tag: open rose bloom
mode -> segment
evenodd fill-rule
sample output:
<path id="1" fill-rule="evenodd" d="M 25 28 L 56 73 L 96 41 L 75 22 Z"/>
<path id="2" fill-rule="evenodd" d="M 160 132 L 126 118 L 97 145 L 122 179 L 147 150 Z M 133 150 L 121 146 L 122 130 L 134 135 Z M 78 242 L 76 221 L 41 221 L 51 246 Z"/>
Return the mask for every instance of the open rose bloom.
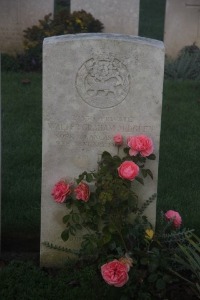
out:
<path id="1" fill-rule="evenodd" d="M 153 144 L 152 139 L 145 135 L 139 135 L 137 136 L 132 136 L 128 137 L 127 141 L 127 145 L 130 147 L 129 154 L 131 156 L 135 156 L 139 153 L 142 155 L 140 156 L 146 157 L 153 153 L 154 147 L 153 149 Z"/>
<path id="2" fill-rule="evenodd" d="M 81 181 L 77 187 L 76 187 L 74 191 L 76 196 L 76 199 L 81 200 L 85 202 L 87 202 L 89 200 L 90 192 L 89 187 L 86 183 L 82 182 Z"/>
<path id="3" fill-rule="evenodd" d="M 56 183 L 52 190 L 51 194 L 56 202 L 58 203 L 62 203 L 66 201 L 67 196 L 71 194 L 71 184 L 69 184 L 65 181 L 64 180 L 60 180 L 60 181 Z"/>
<path id="4" fill-rule="evenodd" d="M 118 173 L 121 178 L 126 179 L 132 181 L 133 181 L 138 174 L 139 173 L 139 169 L 138 165 L 131 161 L 125 161 L 119 166 L 118 171 Z"/>
<path id="5" fill-rule="evenodd" d="M 172 221 L 172 223 L 175 228 L 179 228 L 181 226 L 182 220 L 182 219 L 179 213 L 175 211 L 171 210 L 170 210 L 165 213 L 165 217 L 167 221 Z"/>
<path id="6" fill-rule="evenodd" d="M 117 260 L 113 260 L 113 261 L 107 263 L 101 266 L 101 273 L 103 278 L 107 284 L 117 287 L 121 287 L 125 284 L 126 284 L 129 278 L 128 274 L 129 268 L 127 265 Z"/>

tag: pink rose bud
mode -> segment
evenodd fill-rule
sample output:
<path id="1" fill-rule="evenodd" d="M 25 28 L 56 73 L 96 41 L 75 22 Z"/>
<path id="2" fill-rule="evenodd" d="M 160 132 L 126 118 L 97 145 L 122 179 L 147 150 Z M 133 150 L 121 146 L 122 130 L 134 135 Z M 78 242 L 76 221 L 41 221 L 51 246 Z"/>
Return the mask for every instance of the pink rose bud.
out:
<path id="1" fill-rule="evenodd" d="M 129 181 L 133 181 L 138 174 L 139 173 L 139 169 L 138 165 L 131 161 L 125 161 L 119 166 L 118 170 L 118 174 L 121 178 L 131 180 Z"/>
<path id="2" fill-rule="evenodd" d="M 129 271 L 132 266 L 133 268 L 133 259 L 129 257 L 121 257 L 119 260 L 119 261 L 127 266 L 127 270 Z"/>
<path id="3" fill-rule="evenodd" d="M 137 136 L 132 136 L 128 137 L 127 142 L 127 143 L 130 148 L 129 153 L 131 156 L 135 156 L 139 153 L 144 157 L 148 156 L 153 153 L 154 148 L 153 145 L 152 139 L 145 135 L 139 135 Z"/>
<path id="4" fill-rule="evenodd" d="M 63 180 L 62 180 L 55 184 L 55 186 L 53 188 L 51 195 L 52 195 L 54 199 L 57 203 L 61 203 L 65 202 L 65 201 L 67 197 L 67 196 L 71 194 L 71 190 L 70 188 L 71 184 L 69 184 Z"/>
<path id="5" fill-rule="evenodd" d="M 84 200 L 82 201 L 87 202 L 89 198 L 90 194 L 89 186 L 86 183 L 82 182 L 75 188 L 75 190 L 74 191 L 76 195 L 76 199 L 80 200 Z"/>
<path id="6" fill-rule="evenodd" d="M 126 284 L 129 278 L 128 273 L 128 269 L 127 265 L 117 260 L 114 260 L 101 266 L 101 273 L 103 278 L 107 284 L 117 287 L 121 287 L 125 284 Z"/>
<path id="7" fill-rule="evenodd" d="M 182 220 L 182 219 L 179 213 L 175 211 L 171 210 L 170 210 L 165 213 L 165 217 L 167 221 L 172 221 L 173 225 L 175 228 L 179 228 L 181 226 Z"/>
<path id="8" fill-rule="evenodd" d="M 123 144 L 123 138 L 121 134 L 119 133 L 117 133 L 113 138 L 115 145 L 120 146 Z"/>

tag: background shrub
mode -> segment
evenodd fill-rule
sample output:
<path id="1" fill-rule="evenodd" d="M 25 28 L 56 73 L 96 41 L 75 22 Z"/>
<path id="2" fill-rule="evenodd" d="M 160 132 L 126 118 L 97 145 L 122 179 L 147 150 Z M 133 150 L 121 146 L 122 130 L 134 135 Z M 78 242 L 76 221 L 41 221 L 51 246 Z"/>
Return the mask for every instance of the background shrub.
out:
<path id="1" fill-rule="evenodd" d="M 200 50 L 195 44 L 193 45 L 184 47 L 180 52 L 177 58 L 173 60 L 171 59 L 166 59 L 165 68 L 165 78 L 168 79 L 173 79 L 185 80 L 187 79 L 192 80 L 196 80 L 200 79 Z"/>
<path id="2" fill-rule="evenodd" d="M 54 19 L 53 19 L 51 14 L 46 15 L 43 20 L 39 20 L 39 24 L 31 27 L 24 30 L 24 49 L 25 51 L 23 55 L 20 55 L 20 64 L 22 68 L 26 71 L 35 70 L 41 70 L 42 64 L 42 47 L 43 39 L 47 37 L 68 34 L 84 33 L 101 32 L 103 28 L 103 24 L 98 20 L 94 19 L 94 17 L 89 13 L 87 13 L 83 10 L 74 12 L 70 14 L 68 9 L 64 9 L 55 14 Z"/>
<path id="3" fill-rule="evenodd" d="M 21 68 L 20 67 L 18 60 L 15 56 L 13 56 L 6 54 L 1 54 L 1 67 L 2 71 L 17 71 Z"/>

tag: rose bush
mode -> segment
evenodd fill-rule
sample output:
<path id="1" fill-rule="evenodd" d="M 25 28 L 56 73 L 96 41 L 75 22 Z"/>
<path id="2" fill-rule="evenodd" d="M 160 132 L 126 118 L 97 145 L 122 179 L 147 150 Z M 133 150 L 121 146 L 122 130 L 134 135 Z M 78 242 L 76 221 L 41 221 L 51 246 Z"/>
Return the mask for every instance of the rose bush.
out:
<path id="1" fill-rule="evenodd" d="M 76 250 L 66 248 L 65 251 L 76 254 L 81 258 L 89 258 L 95 261 L 100 261 L 100 268 L 103 280 L 108 284 L 115 287 L 123 287 L 128 290 L 129 299 L 142 299 L 137 297 L 144 288 L 148 291 L 145 295 L 146 299 L 150 299 L 148 293 L 153 289 L 152 293 L 155 297 L 155 290 L 158 290 L 159 297 L 164 297 L 164 292 L 168 283 L 171 279 L 169 272 L 171 259 L 176 251 L 177 244 L 184 241 L 184 234 L 181 230 L 182 219 L 178 212 L 171 210 L 162 215 L 165 222 L 163 222 L 163 228 L 156 232 L 153 227 L 143 213 L 147 206 L 156 198 L 155 194 L 138 206 L 138 196 L 135 191 L 133 182 L 135 180 L 143 184 L 146 177 L 153 179 L 153 175 L 151 171 L 145 167 L 146 161 L 155 159 L 153 152 L 154 146 L 151 138 L 145 135 L 130 136 L 127 140 L 127 145 L 123 148 L 124 154 L 123 158 L 119 156 L 120 150 L 124 142 L 123 136 L 118 132 L 113 138 L 114 144 L 117 148 L 117 155 L 112 155 L 106 151 L 103 152 L 99 161 L 97 170 L 89 172 L 85 171 L 76 178 L 73 183 L 68 184 L 69 180 L 61 180 L 56 183 L 52 191 L 52 195 L 55 201 L 59 203 L 66 202 L 67 214 L 63 217 L 63 221 L 65 228 L 61 235 L 62 239 L 65 241 L 78 234 L 83 238 L 80 242 L 80 249 Z"/>
<path id="2" fill-rule="evenodd" d="M 130 229 L 133 225 L 130 221 L 130 216 L 138 211 L 137 203 L 138 197 L 132 186 L 132 182 L 136 180 L 143 184 L 143 178 L 150 176 L 153 180 L 153 175 L 149 169 L 145 169 L 145 165 L 146 159 L 155 159 L 154 154 L 149 157 L 144 157 L 139 153 L 135 156 L 130 156 L 129 153 L 130 148 L 127 144 L 124 148 L 124 157 L 121 158 L 119 155 L 112 155 L 105 150 L 102 154 L 101 159 L 98 163 L 98 170 L 91 172 L 84 172 L 80 174 L 73 184 L 69 185 L 66 184 L 67 180 L 64 182 L 60 181 L 54 186 L 52 195 L 55 201 L 61 203 L 66 202 L 66 205 L 69 210 L 67 214 L 62 218 L 66 228 L 61 235 L 62 239 L 66 241 L 79 230 L 87 229 L 87 234 L 83 234 L 80 253 L 96 253 L 97 257 L 102 252 L 107 251 L 113 247 L 113 240 L 118 253 L 120 249 L 122 255 L 131 245 L 131 233 Z M 117 147 L 119 153 L 119 149 L 123 144 L 123 136 L 118 132 L 113 138 L 114 143 Z M 94 187 L 91 192 L 88 183 Z M 61 184 L 62 190 L 56 193 Z M 66 189 L 63 190 L 62 183 Z M 126 243 L 130 244 L 127 248 Z M 125 241 L 123 235 L 126 236 Z"/>
<path id="3" fill-rule="evenodd" d="M 67 213 L 63 218 L 65 228 L 61 235 L 62 239 L 66 241 L 81 231 L 80 250 L 64 249 L 64 251 L 77 254 L 81 258 L 85 257 L 94 259 L 95 262 L 100 261 L 102 277 L 106 283 L 112 286 L 117 287 L 127 286 L 128 292 L 132 295 L 127 299 L 143 299 L 136 296 L 145 289 L 148 291 L 144 299 L 148 299 L 150 293 L 155 296 L 155 289 L 160 297 L 164 296 L 167 284 L 172 281 L 169 267 L 179 241 L 183 242 L 186 231 L 181 232 L 181 228 L 182 219 L 178 212 L 171 210 L 162 215 L 165 221 L 162 228 L 156 232 L 148 220 L 143 214 L 146 207 L 152 203 L 156 197 L 155 193 L 140 206 L 138 206 L 138 197 L 134 189 L 132 184 L 135 179 L 144 185 L 144 179 L 148 176 L 153 180 L 153 175 L 150 169 L 145 168 L 146 159 L 154 160 L 153 147 L 152 139 L 144 135 L 137 136 L 130 136 L 127 140 L 127 144 L 124 148 L 124 155 L 122 158 L 118 155 L 112 155 L 106 151 L 102 153 L 101 158 L 98 162 L 98 170 L 89 172 L 85 171 L 78 176 L 73 184 L 68 184 L 66 180 L 61 180 L 53 186 L 52 195 L 55 201 L 59 203 L 66 201 Z M 119 147 L 123 145 L 123 137 L 119 133 L 112 137 L 119 154 Z M 89 186 L 94 186 L 91 190 Z M 61 250 L 60 246 L 56 249 Z"/>

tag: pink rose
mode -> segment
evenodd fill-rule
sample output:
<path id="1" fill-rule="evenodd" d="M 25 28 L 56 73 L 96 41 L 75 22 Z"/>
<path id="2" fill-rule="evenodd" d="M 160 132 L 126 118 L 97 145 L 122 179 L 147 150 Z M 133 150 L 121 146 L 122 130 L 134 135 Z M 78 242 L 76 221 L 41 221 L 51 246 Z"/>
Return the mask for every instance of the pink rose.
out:
<path id="1" fill-rule="evenodd" d="M 56 202 L 58 203 L 62 203 L 66 201 L 67 196 L 71 194 L 71 191 L 70 186 L 72 185 L 67 183 L 63 180 L 62 180 L 55 184 L 55 185 L 53 189 L 51 194 Z"/>
<path id="2" fill-rule="evenodd" d="M 138 175 L 139 171 L 139 167 L 134 162 L 130 161 L 125 161 L 119 166 L 118 171 L 118 173 L 121 178 L 131 180 L 129 181 L 133 181 L 136 176 Z"/>
<path id="3" fill-rule="evenodd" d="M 152 139 L 145 135 L 140 135 L 138 136 L 132 136 L 128 137 L 127 142 L 128 146 L 130 147 L 129 154 L 132 156 L 136 156 L 138 152 L 144 157 L 148 156 L 153 153 L 154 147 L 153 149 L 153 144 Z"/>
<path id="4" fill-rule="evenodd" d="M 76 199 L 80 200 L 84 200 L 82 201 L 87 202 L 89 198 L 90 194 L 89 186 L 86 183 L 82 182 L 75 188 L 75 190 L 74 191 L 76 195 Z"/>
<path id="5" fill-rule="evenodd" d="M 165 217 L 167 221 L 172 221 L 175 228 L 179 228 L 181 226 L 182 220 L 182 219 L 179 213 L 175 211 L 171 210 L 170 210 L 165 213 Z"/>
<path id="6" fill-rule="evenodd" d="M 110 285 L 112 285 L 116 287 L 121 287 L 125 284 L 126 284 L 129 278 L 128 273 L 128 269 L 127 265 L 123 263 L 118 261 L 119 260 L 115 260 L 101 266 L 101 273 L 104 280 Z"/>
<path id="7" fill-rule="evenodd" d="M 115 145 L 120 146 L 123 144 L 123 138 L 121 134 L 119 133 L 117 133 L 113 138 Z"/>

